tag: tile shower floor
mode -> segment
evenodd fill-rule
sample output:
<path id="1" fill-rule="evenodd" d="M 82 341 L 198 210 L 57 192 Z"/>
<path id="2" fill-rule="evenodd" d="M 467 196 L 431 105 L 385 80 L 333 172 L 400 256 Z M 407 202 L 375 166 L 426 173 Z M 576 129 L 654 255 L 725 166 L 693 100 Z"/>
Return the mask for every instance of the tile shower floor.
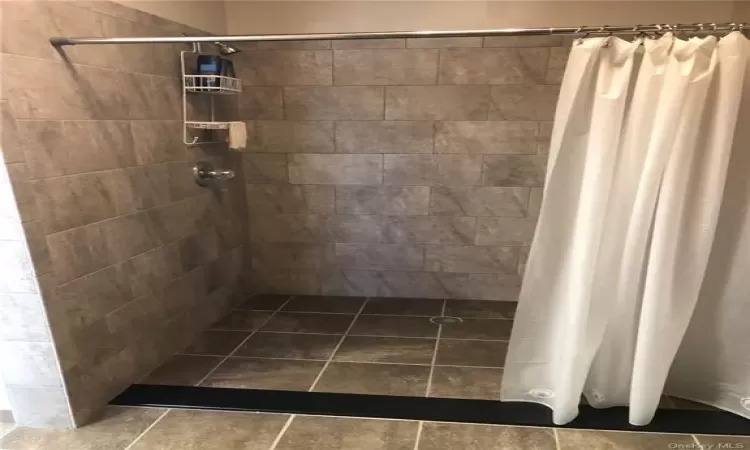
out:
<path id="1" fill-rule="evenodd" d="M 256 295 L 207 330 L 191 345 L 155 371 L 140 383 L 326 392 L 489 399 L 499 399 L 503 365 L 516 303 L 491 301 L 305 296 Z M 434 317 L 451 316 L 453 323 L 438 325 Z"/>

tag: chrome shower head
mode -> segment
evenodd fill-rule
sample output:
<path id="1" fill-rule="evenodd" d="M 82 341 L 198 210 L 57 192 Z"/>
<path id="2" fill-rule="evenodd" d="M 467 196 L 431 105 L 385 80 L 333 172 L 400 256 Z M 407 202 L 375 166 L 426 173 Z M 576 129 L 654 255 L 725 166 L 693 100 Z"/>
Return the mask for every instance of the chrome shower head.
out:
<path id="1" fill-rule="evenodd" d="M 240 52 L 241 50 L 233 46 L 219 42 L 214 42 L 218 49 L 220 54 L 223 55 L 232 55 L 232 54 Z"/>

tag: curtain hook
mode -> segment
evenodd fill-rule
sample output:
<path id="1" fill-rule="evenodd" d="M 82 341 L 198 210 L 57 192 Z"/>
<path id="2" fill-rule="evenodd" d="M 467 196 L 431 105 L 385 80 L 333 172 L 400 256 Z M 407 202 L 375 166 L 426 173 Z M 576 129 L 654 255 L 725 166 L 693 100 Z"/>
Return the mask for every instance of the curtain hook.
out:
<path id="1" fill-rule="evenodd" d="M 578 40 L 577 39 L 577 44 L 580 45 L 583 41 L 585 38 L 589 36 L 589 32 L 583 30 L 587 27 L 583 26 L 579 26 L 575 33 L 579 35 L 582 31 L 584 36 L 580 36 Z"/>

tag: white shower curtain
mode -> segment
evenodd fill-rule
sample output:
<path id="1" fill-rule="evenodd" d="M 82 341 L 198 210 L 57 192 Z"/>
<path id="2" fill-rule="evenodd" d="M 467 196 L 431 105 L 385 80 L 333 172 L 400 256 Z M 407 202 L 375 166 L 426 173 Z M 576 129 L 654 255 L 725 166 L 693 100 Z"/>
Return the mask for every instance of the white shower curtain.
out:
<path id="1" fill-rule="evenodd" d="M 657 39 L 639 39 L 633 42 L 611 37 L 586 39 L 573 44 L 558 101 L 542 208 L 527 266 L 504 373 L 503 400 L 540 402 L 553 409 L 554 423 L 565 424 L 576 417 L 582 392 L 594 407 L 629 405 L 631 424 L 642 425 L 651 421 L 663 392 L 701 401 L 750 417 L 750 350 L 750 332 L 750 217 L 747 202 L 738 210 L 737 204 L 750 198 L 745 180 L 750 176 L 750 167 L 745 165 L 733 186 L 726 175 L 731 155 L 736 161 L 732 148 L 750 47 L 750 42 L 737 31 L 719 40 L 713 37 L 680 40 L 669 34 Z M 725 185 L 745 193 L 730 198 L 731 207 L 726 206 Z M 719 234 L 724 226 L 732 232 L 715 240 L 720 214 Z M 737 147 L 734 152 L 748 154 L 749 148 Z"/>

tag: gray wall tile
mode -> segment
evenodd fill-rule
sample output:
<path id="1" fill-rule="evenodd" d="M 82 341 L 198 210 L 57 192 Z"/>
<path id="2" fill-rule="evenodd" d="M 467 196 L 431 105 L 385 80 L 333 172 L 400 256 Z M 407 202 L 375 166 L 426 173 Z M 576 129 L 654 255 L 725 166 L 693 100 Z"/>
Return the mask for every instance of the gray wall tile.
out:
<path id="1" fill-rule="evenodd" d="M 482 217 L 479 218 L 476 243 L 479 245 L 514 245 L 518 246 L 530 244 L 534 234 L 536 223 L 533 219 L 521 218 L 504 218 Z"/>
<path id="2" fill-rule="evenodd" d="M 295 154 L 289 156 L 289 177 L 290 183 L 297 184 L 361 184 L 366 185 L 381 184 L 382 180 L 383 166 L 382 156 L 378 155 L 311 155 Z"/>
<path id="3" fill-rule="evenodd" d="M 537 154 L 549 154 L 550 142 L 553 130 L 553 122 L 539 122 L 539 142 L 537 148 Z"/>
<path id="4" fill-rule="evenodd" d="M 248 120 L 261 119 L 283 119 L 283 100 L 284 94 L 283 88 L 277 87 L 243 86 L 242 92 L 239 96 L 238 119 Z"/>
<path id="5" fill-rule="evenodd" d="M 519 250 L 515 247 L 508 247 L 458 246 L 427 246 L 425 256 L 425 266 L 427 270 L 442 272 L 481 273 L 495 273 L 516 274 L 518 261 Z"/>
<path id="6" fill-rule="evenodd" d="M 252 266 L 259 269 L 271 267 L 278 268 L 311 269 L 327 268 L 335 266 L 335 257 L 334 244 L 281 243 L 253 242 L 250 249 L 252 261 Z"/>
<path id="7" fill-rule="evenodd" d="M 284 87 L 284 115 L 286 119 L 299 120 L 372 120 L 383 119 L 383 101 L 384 91 L 382 87 L 370 87 L 339 86 L 335 87 Z"/>
<path id="8" fill-rule="evenodd" d="M 476 185 L 481 184 L 481 177 L 482 157 L 478 155 L 384 155 L 385 160 L 384 177 L 384 183 L 391 185 Z"/>
<path id="9" fill-rule="evenodd" d="M 441 51 L 440 65 L 438 83 L 445 84 L 540 84 L 546 80 L 549 50 L 545 48 L 503 49 L 472 49 L 462 48 Z"/>
<path id="10" fill-rule="evenodd" d="M 288 181 L 287 158 L 285 154 L 249 154 L 247 153 L 242 155 L 242 170 L 246 183 L 258 184 L 273 183 L 285 183 Z"/>
<path id="11" fill-rule="evenodd" d="M 270 153 L 330 153 L 334 151 L 333 136 L 333 123 L 325 121 L 259 121 L 255 121 L 255 135 L 248 150 Z"/>
<path id="12" fill-rule="evenodd" d="M 331 49 L 331 40 L 312 41 L 298 40 L 296 41 L 272 41 L 250 42 L 240 43 L 245 47 L 251 47 L 258 50 L 314 50 Z"/>
<path id="13" fill-rule="evenodd" d="M 346 243 L 348 242 L 377 243 L 382 241 L 382 224 L 379 216 L 351 215 L 321 216 L 317 215 L 283 215 L 261 215 L 253 216 L 250 223 L 250 235 L 253 240 L 273 242 L 321 243 L 332 242 Z"/>
<path id="14" fill-rule="evenodd" d="M 424 247 L 395 244 L 335 244 L 335 252 L 337 264 L 342 267 L 356 269 L 382 269 L 405 270 L 422 270 L 424 265 Z"/>
<path id="15" fill-rule="evenodd" d="M 388 38 L 383 39 L 364 39 L 332 40 L 332 49 L 382 49 L 405 48 L 405 39 L 393 38 L 395 39 Z"/>
<path id="16" fill-rule="evenodd" d="M 332 57 L 330 51 L 302 50 L 284 50 L 280 51 L 247 51 L 242 53 L 243 63 L 238 65 L 237 76 L 242 79 L 244 84 L 255 85 L 328 85 L 332 84 Z"/>
<path id="17" fill-rule="evenodd" d="M 430 196 L 430 188 L 426 186 L 405 186 L 401 187 L 391 186 L 336 186 L 336 211 L 340 214 L 375 214 L 398 215 L 428 215 Z"/>
<path id="18" fill-rule="evenodd" d="M 21 341 L 42 342 L 49 341 L 50 338 L 41 295 L 36 293 L 29 294 L 0 294 L 0 339 L 7 341 Z"/>
<path id="19" fill-rule="evenodd" d="M 383 225 L 385 242 L 400 244 L 459 244 L 468 245 L 473 244 L 476 228 L 476 218 L 466 217 L 412 216 L 384 216 Z"/>
<path id="20" fill-rule="evenodd" d="M 504 154 L 536 154 L 538 141 L 537 137 L 538 131 L 538 126 L 536 122 L 512 122 L 461 121 L 457 122 L 441 122 L 436 125 L 435 148 L 435 153 Z"/>
<path id="21" fill-rule="evenodd" d="M 432 153 L 434 126 L 433 121 L 342 121 L 336 123 L 335 133 L 336 151 L 340 153 Z"/>
<path id="22" fill-rule="evenodd" d="M 484 182 L 483 184 L 487 186 L 526 186 L 535 187 L 543 185 L 547 159 L 546 156 L 515 156 L 492 155 L 484 157 L 484 166 L 483 170 Z"/>
<path id="23" fill-rule="evenodd" d="M 477 86 L 401 86 L 386 88 L 385 115 L 386 120 L 487 120 L 488 102 L 489 87 Z"/>
<path id="24" fill-rule="evenodd" d="M 555 47 L 563 45 L 563 36 L 488 36 L 484 38 L 484 47 Z"/>
<path id="25" fill-rule="evenodd" d="M 482 47 L 482 37 L 442 37 L 440 38 L 407 38 L 407 48 L 463 48 Z"/>
<path id="26" fill-rule="evenodd" d="M 27 427 L 44 428 L 71 428 L 75 425 L 70 414 L 65 391 L 62 387 L 30 387 L 8 386 L 6 389 L 11 405 L 15 422 Z"/>
<path id="27" fill-rule="evenodd" d="M 53 344 L 49 342 L 39 342 L 5 341 L 0 344 L 0 352 L 3 356 L 2 375 L 3 381 L 6 385 L 36 387 L 61 387 L 62 379 L 58 370 L 56 355 Z"/>
<path id="28" fill-rule="evenodd" d="M 491 93 L 491 102 L 489 110 L 489 120 L 531 120 L 548 121 L 553 120 L 559 90 L 559 86 L 493 86 Z"/>
<path id="29" fill-rule="evenodd" d="M 330 186 L 308 185 L 246 185 L 247 210 L 252 214 L 284 213 L 293 214 L 317 213 L 322 214 L 332 214 L 334 210 L 334 188 Z"/>
<path id="30" fill-rule="evenodd" d="M 430 214 L 437 215 L 493 216 L 502 217 L 525 217 L 529 209 L 529 201 L 530 189 L 519 187 L 433 187 L 431 192 L 430 209 Z"/>
<path id="31" fill-rule="evenodd" d="M 547 84 L 561 84 L 570 51 L 569 47 L 555 47 L 550 49 L 550 54 L 548 70 L 545 80 Z"/>
<path id="32" fill-rule="evenodd" d="M 438 56 L 438 50 L 334 50 L 334 82 L 338 85 L 393 85 L 434 84 L 437 78 Z"/>

